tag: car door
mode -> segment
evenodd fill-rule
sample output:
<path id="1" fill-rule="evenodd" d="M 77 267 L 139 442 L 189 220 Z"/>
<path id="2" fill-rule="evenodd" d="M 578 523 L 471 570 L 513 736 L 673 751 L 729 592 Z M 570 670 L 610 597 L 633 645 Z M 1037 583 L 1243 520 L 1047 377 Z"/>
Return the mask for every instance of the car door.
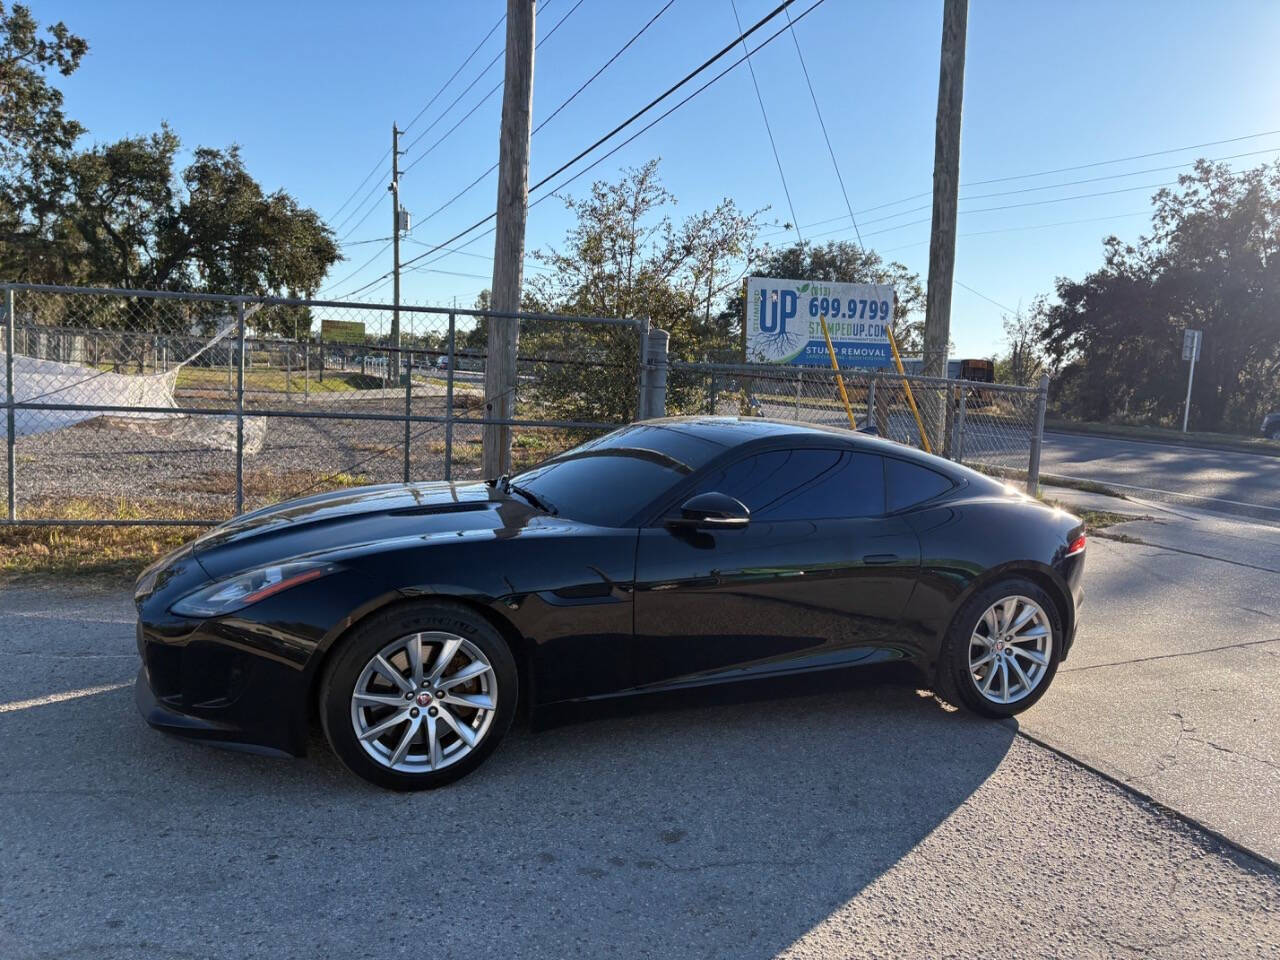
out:
<path id="1" fill-rule="evenodd" d="M 635 606 L 636 679 L 640 686 L 711 680 L 752 674 L 846 665 L 892 648 L 894 634 L 918 574 L 919 546 L 915 532 L 903 520 L 885 515 L 884 469 L 881 456 L 842 447 L 804 447 L 760 451 L 709 471 L 680 496 L 716 491 L 735 497 L 752 511 L 746 529 L 693 531 L 666 525 L 660 519 L 640 531 L 637 548 Z"/>

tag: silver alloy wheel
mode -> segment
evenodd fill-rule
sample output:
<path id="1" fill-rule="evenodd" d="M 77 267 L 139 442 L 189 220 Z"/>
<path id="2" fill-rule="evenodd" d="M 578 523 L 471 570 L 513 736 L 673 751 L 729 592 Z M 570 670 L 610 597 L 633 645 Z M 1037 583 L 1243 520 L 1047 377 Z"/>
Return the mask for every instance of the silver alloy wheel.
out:
<path id="1" fill-rule="evenodd" d="M 351 724 L 362 747 L 378 764 L 401 773 L 421 773 L 439 770 L 465 757 L 480 744 L 489 731 L 497 704 L 498 691 L 493 666 L 479 648 L 461 636 L 443 631 L 429 631 L 405 635 L 384 646 L 367 664 L 356 681 L 351 700 Z"/>
<path id="2" fill-rule="evenodd" d="M 969 667 L 971 677 L 979 694 L 993 703 L 1010 704 L 1023 699 L 1035 690 L 1046 675 L 1052 659 L 1053 639 L 1051 623 L 1046 613 L 1036 602 L 1025 596 L 1010 596 L 993 603 L 983 614 L 973 632 L 969 644 Z"/>

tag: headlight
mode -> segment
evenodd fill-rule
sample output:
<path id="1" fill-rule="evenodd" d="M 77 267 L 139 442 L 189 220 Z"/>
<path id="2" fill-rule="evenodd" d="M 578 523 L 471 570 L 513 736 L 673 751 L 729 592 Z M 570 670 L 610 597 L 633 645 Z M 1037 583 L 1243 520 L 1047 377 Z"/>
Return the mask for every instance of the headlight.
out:
<path id="1" fill-rule="evenodd" d="M 204 618 L 221 615 L 241 609 L 289 588 L 326 575 L 338 569 L 335 564 L 312 561 L 295 561 L 265 567 L 237 575 L 204 587 L 178 600 L 171 608 L 172 612 L 184 616 Z"/>

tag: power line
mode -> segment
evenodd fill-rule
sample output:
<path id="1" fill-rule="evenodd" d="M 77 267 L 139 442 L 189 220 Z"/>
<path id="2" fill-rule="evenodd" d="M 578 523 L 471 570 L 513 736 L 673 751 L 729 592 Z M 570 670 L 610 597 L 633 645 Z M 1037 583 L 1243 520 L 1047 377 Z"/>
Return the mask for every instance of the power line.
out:
<path id="1" fill-rule="evenodd" d="M 383 153 L 370 171 L 329 219 L 330 221 L 337 217 L 356 195 L 378 171 L 388 154 Z"/>
<path id="2" fill-rule="evenodd" d="M 424 159 L 450 136 L 498 91 L 503 87 L 505 80 L 501 80 L 447 131 L 428 147 L 423 150 L 413 161 L 405 166 L 402 173 L 406 173 Z M 573 7 L 542 37 L 535 44 L 535 50 L 541 47 L 542 43 L 549 39 L 559 28 L 586 0 L 577 0 Z"/>
<path id="3" fill-rule="evenodd" d="M 528 206 L 532 207 L 558 194 L 558 191 L 576 180 L 632 142 L 655 125 L 705 90 L 747 59 L 749 55 L 756 52 L 766 46 L 789 28 L 784 27 L 776 31 L 747 53 L 722 70 L 709 80 L 626 139 L 599 157 L 590 164 L 564 180 L 548 193 L 532 201 Z M 446 242 L 450 244 L 493 219 L 495 215 L 491 214 L 477 222 Z M 575 161 L 571 160 L 555 170 L 530 188 L 530 192 L 541 187 Z M 796 17 L 794 22 L 798 23 L 826 0 L 816 0 L 813 4 Z M 494 228 L 490 229 L 466 241 L 462 246 L 467 246 L 492 233 Z M 758 22 L 757 27 L 777 15 L 776 10 Z M 430 255 L 444 245 L 440 245 L 414 259 L 417 260 Z M 732 49 L 739 42 L 735 40 L 725 49 Z M 437 262 L 446 255 L 442 255 L 426 264 Z M 791 1 L 778 9 L 784 9 Z M 757 28 L 753 27 L 748 33 L 752 32 Z M 675 86 L 681 86 L 685 80 Z M 665 93 L 659 100 L 666 97 Z M 593 147 L 582 153 L 589 152 Z M 701 67 L 695 73 L 701 71 Z"/>
<path id="4" fill-rule="evenodd" d="M 954 285 L 959 286 L 982 299 L 987 301 L 1011 314 L 1017 314 L 1018 310 L 1009 307 L 971 287 L 958 280 L 953 280 Z"/>
<path id="5" fill-rule="evenodd" d="M 1193 166 L 1203 158 L 1187 162 L 1089 178 L 1010 190 L 971 195 L 961 198 L 961 201 L 1014 195 L 1118 179 L 1158 172 L 1164 172 Z M 1249 157 L 1280 152 L 1280 148 L 1273 147 L 1207 159 L 1211 164 Z M 846 219 L 846 216 L 837 216 L 805 225 L 805 229 Z M 903 215 L 928 208 L 927 204 L 878 219 L 888 219 L 894 216 Z M 890 203 L 867 208 L 859 213 L 867 213 L 894 204 Z M 773 235 L 788 232 L 784 229 L 778 229 Z"/>
<path id="6" fill-rule="evenodd" d="M 843 178 L 828 134 L 798 39 L 788 10 L 786 14 L 790 31 L 806 83 L 808 87 L 815 110 L 842 193 L 848 213 L 849 218 L 853 225 L 859 246 L 863 246 L 862 239 Z"/>
<path id="7" fill-rule="evenodd" d="M 747 59 L 747 64 L 755 93 L 778 170 L 784 193 L 796 232 L 798 241 L 803 243 L 800 227 L 776 145 L 753 66 L 748 52 Z M 737 28 L 741 33 L 742 27 L 735 0 L 730 0 Z M 748 50 L 745 39 L 742 42 L 744 51 Z"/>
<path id="8" fill-rule="evenodd" d="M 1263 132 L 1118 158 L 1096 161 L 1039 172 L 963 182 L 961 186 L 966 187 L 1028 179 L 1058 173 L 1091 168 L 1158 156 L 1280 134 L 1280 129 Z M 1194 165 L 1196 160 L 1185 163 L 1124 173 L 1021 190 L 1009 191 L 1003 194 L 987 194 L 986 196 L 1004 195 L 1038 189 L 1051 189 L 1056 186 L 1064 186 L 1125 177 Z M 925 191 L 889 201 L 856 211 L 864 214 L 921 198 L 930 196 L 932 191 Z M 1279 148 L 1271 148 L 1209 159 L 1211 163 L 1268 153 Z M 805 229 L 845 219 L 845 216 L 837 216 L 805 225 Z M 927 208 L 923 206 L 913 210 Z M 778 233 L 787 232 L 779 229 Z"/>
<path id="9" fill-rule="evenodd" d="M 662 16 L 676 0 L 667 0 L 657 13 L 599 68 L 548 116 L 541 121 L 532 131 L 531 136 L 535 135 L 566 107 L 610 66 L 644 33 Z M 436 216 L 478 185 L 498 168 L 496 161 L 469 184 L 419 221 L 424 223 Z"/>
<path id="10" fill-rule="evenodd" d="M 480 42 L 454 72 L 409 122 L 401 132 L 407 132 L 443 93 L 452 82 L 467 66 L 493 34 L 506 20 L 505 12 L 495 23 Z"/>
<path id="11" fill-rule="evenodd" d="M 780 5 L 694 70 L 588 147 L 529 188 L 529 192 L 536 190 L 615 135 L 736 47 L 744 37 L 750 36 L 795 1 L 785 0 Z M 531 206 L 550 196 L 612 155 L 703 91 L 741 63 L 750 55 L 768 44 L 788 28 L 784 27 L 767 38 L 756 47 L 627 139 L 557 186 L 555 190 L 533 202 Z M 404 268 L 432 254 L 436 250 L 453 243 L 497 217 L 493 212 L 437 246 L 402 264 Z M 816 0 L 813 4 L 794 19 L 797 23 L 826 0 Z M 369 287 L 383 278 L 379 277 L 364 286 Z"/>
<path id="12" fill-rule="evenodd" d="M 453 81 L 471 61 L 496 30 L 505 20 L 505 12 L 463 62 L 418 112 L 406 127 L 407 131 L 422 115 L 443 93 Z M 364 178 L 328 220 L 334 220 L 342 211 L 378 171 L 388 154 L 383 153 L 371 171 Z"/>
<path id="13" fill-rule="evenodd" d="M 324 288 L 331 289 L 346 283 L 349 280 L 355 277 L 379 258 L 391 247 L 392 241 L 388 241 L 385 245 L 378 250 L 370 259 L 339 281 L 332 281 L 324 285 Z"/>
<path id="14" fill-rule="evenodd" d="M 1063 226 L 1107 221 L 1138 216 L 1150 216 L 1150 209 L 1095 217 L 1082 218 L 1041 224 L 1036 224 L 992 229 L 980 231 L 972 231 L 958 234 L 958 238 L 976 237 L 1004 233 L 1053 228 Z M 925 245 L 929 242 L 927 239 L 880 250 L 881 254 L 886 254 L 914 247 Z"/>

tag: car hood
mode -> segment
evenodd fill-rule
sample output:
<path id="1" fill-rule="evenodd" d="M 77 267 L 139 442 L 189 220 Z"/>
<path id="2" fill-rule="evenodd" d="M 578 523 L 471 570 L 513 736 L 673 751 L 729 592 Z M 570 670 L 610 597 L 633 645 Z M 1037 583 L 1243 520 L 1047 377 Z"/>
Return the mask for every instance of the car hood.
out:
<path id="1" fill-rule="evenodd" d="M 470 532 L 493 534 L 521 529 L 542 514 L 517 497 L 502 492 L 481 481 L 462 483 L 441 482 L 410 484 L 400 483 L 349 489 L 282 503 L 238 517 L 200 537 L 193 543 L 195 558 L 214 579 L 237 572 L 295 557 L 332 553 L 407 537 L 421 538 L 433 535 L 464 535 Z"/>

